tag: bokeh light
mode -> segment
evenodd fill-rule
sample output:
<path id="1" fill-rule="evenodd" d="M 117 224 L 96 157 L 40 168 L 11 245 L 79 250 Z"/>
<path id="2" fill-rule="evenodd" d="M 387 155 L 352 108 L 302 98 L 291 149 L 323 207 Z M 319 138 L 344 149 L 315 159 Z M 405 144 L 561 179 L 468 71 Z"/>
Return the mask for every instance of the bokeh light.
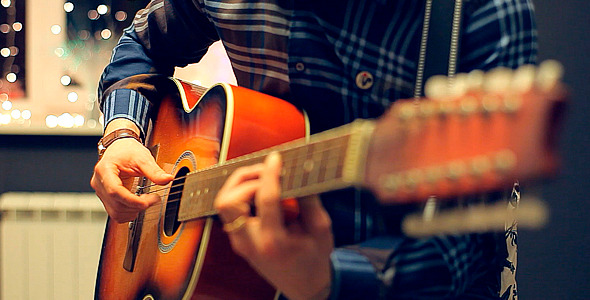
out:
<path id="1" fill-rule="evenodd" d="M 66 86 L 70 85 L 72 81 L 71 77 L 67 75 L 63 75 L 60 79 L 61 84 L 65 86 Z"/>
<path id="2" fill-rule="evenodd" d="M 97 12 L 101 15 L 105 15 L 108 11 L 108 6 L 103 4 L 102 4 L 97 7 Z"/>
<path id="3" fill-rule="evenodd" d="M 64 10 L 69 13 L 70 11 L 71 13 L 74 9 L 74 4 L 71 2 L 66 2 L 64 5 Z"/>
<path id="4" fill-rule="evenodd" d="M 109 39 L 112 35 L 112 34 L 111 30 L 107 29 L 103 29 L 100 34 L 101 38 L 107 40 L 105 39 Z"/>
<path id="5" fill-rule="evenodd" d="M 77 93 L 75 92 L 70 92 L 67 97 L 68 101 L 73 103 L 77 101 L 79 97 Z"/>
<path id="6" fill-rule="evenodd" d="M 61 33 L 62 29 L 61 26 L 56 24 L 57 25 L 52 25 L 51 28 L 51 32 L 56 35 Z"/>

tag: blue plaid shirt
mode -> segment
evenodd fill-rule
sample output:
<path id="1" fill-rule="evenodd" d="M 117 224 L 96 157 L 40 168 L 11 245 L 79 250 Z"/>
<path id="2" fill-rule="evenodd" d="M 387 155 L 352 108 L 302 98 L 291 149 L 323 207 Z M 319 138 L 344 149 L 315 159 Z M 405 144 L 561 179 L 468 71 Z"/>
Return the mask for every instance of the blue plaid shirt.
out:
<path id="1" fill-rule="evenodd" d="M 145 81 L 140 85 L 133 84 L 139 74 L 173 76 L 174 68 L 199 61 L 213 42 L 221 40 L 228 54 L 239 85 L 285 99 L 304 109 L 310 118 L 314 133 L 350 122 L 357 118 L 379 117 L 396 99 L 411 98 L 415 82 L 424 8 L 423 0 L 329 0 L 319 1 L 297 0 L 192 0 L 154 0 L 136 15 L 133 25 L 124 32 L 101 78 L 99 89 L 100 101 L 106 124 L 113 119 L 123 117 L 134 121 L 147 133 L 154 105 L 153 86 Z M 399 220 L 408 211 L 406 207 L 379 207 L 365 191 L 341 191 L 322 195 L 324 204 L 331 216 L 337 249 L 332 253 L 333 277 L 332 297 L 340 299 L 372 299 L 383 297 L 418 299 L 465 298 L 501 298 L 499 279 L 505 263 L 505 244 L 502 233 L 486 233 L 435 237 L 417 240 L 404 237 L 399 228 Z M 466 72 L 475 69 L 487 70 L 499 66 L 512 68 L 536 62 L 536 32 L 531 0 L 464 0 L 464 10 L 459 71 Z M 369 73 L 374 79 L 370 88 L 357 81 L 357 76 Z M 335 197 L 346 201 L 332 201 Z"/>

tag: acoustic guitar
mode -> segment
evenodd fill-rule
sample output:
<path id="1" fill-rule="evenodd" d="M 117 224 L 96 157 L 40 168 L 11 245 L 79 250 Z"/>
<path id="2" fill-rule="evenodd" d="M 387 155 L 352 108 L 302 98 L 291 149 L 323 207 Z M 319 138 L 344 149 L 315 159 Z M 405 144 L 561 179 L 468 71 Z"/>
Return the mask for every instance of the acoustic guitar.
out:
<path id="1" fill-rule="evenodd" d="M 310 137 L 306 115 L 285 101 L 247 89 L 221 83 L 207 89 L 172 78 L 179 91 L 163 97 L 147 143 L 160 167 L 176 177 L 166 186 L 155 186 L 145 178 L 137 178 L 127 187 L 136 194 L 153 193 L 161 197 L 161 203 L 141 212 L 133 222 L 120 224 L 109 219 L 106 226 L 95 291 L 96 299 L 274 299 L 278 293 L 242 259 L 233 252 L 213 207 L 215 195 L 231 172 L 239 167 L 259 162 L 271 151 L 279 151 L 283 157 L 282 198 L 295 198 L 353 186 L 371 190 L 384 205 L 422 201 L 432 195 L 445 199 L 460 195 L 479 193 L 512 185 L 515 179 L 525 181 L 554 173 L 558 164 L 556 152 L 556 128 L 565 97 L 559 70 L 552 62 L 537 69 L 527 66 L 515 71 L 495 70 L 489 74 L 473 73 L 459 75 L 450 89 L 446 80 L 434 79 L 427 84 L 428 98 L 397 101 L 380 119 L 360 120 Z"/>

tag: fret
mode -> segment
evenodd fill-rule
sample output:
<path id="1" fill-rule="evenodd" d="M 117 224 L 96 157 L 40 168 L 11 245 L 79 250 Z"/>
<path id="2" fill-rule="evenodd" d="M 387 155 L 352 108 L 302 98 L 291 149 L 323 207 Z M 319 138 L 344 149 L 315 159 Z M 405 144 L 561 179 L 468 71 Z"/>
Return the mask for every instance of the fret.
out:
<path id="1" fill-rule="evenodd" d="M 317 168 L 318 172 L 318 180 L 316 180 L 320 183 L 326 181 L 326 174 L 327 168 L 326 164 L 330 157 L 330 151 L 329 153 L 330 147 L 331 147 L 329 143 L 322 143 L 321 158 L 321 165 Z"/>
<path id="2" fill-rule="evenodd" d="M 296 153 L 296 162 L 294 170 L 292 174 L 293 180 L 293 185 L 290 187 L 294 190 L 298 189 L 303 187 L 303 180 L 304 172 L 302 167 L 307 157 L 308 150 L 311 145 L 305 145 L 307 146 L 295 148 L 294 150 Z"/>
<path id="3" fill-rule="evenodd" d="M 349 148 L 352 136 L 362 130 L 357 124 L 341 127 L 333 131 L 314 136 L 310 143 L 304 144 L 300 141 L 255 153 L 228 161 L 223 165 L 188 173 L 179 211 L 179 220 L 183 221 L 216 214 L 213 205 L 215 196 L 229 175 L 238 168 L 244 166 L 262 162 L 268 153 L 272 150 L 280 152 L 283 159 L 283 165 L 281 173 L 281 179 L 282 197 L 286 198 L 295 197 L 301 197 L 350 186 L 356 182 L 343 179 L 346 164 L 351 152 Z M 365 154 L 359 153 L 353 151 L 356 156 Z M 358 157 L 354 157 L 353 162 L 358 161 Z"/>
<path id="4" fill-rule="evenodd" d="M 284 156 L 283 161 L 289 165 L 283 166 L 285 173 L 285 183 L 284 190 L 293 190 L 295 185 L 295 179 L 294 175 L 293 175 L 298 167 L 298 157 L 297 153 L 296 149 L 291 149 L 284 151 Z"/>
<path id="5" fill-rule="evenodd" d="M 319 184 L 319 170 L 322 163 L 322 143 L 309 145 L 312 150 L 308 156 L 302 167 L 305 173 L 305 185 L 312 185 Z"/>
<path id="6" fill-rule="evenodd" d="M 333 180 L 337 178 L 338 171 L 338 167 L 340 155 L 340 151 L 339 147 L 333 147 L 328 150 L 329 151 L 327 163 L 326 162 L 325 178 L 324 178 L 326 182 L 329 181 Z"/>

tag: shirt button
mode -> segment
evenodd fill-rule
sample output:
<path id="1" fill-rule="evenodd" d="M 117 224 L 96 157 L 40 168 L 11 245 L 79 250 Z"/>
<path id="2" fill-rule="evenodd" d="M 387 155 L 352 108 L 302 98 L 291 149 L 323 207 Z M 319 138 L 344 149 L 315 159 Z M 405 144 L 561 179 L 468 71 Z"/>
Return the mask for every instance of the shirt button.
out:
<path id="1" fill-rule="evenodd" d="M 296 62 L 295 69 L 300 72 L 301 72 L 305 70 L 305 66 L 304 63 L 300 62 L 298 62 L 297 64 Z"/>
<path id="2" fill-rule="evenodd" d="M 365 90 L 371 88 L 374 82 L 373 75 L 370 73 L 366 71 L 362 71 L 357 74 L 356 79 L 356 84 L 358 88 Z"/>

